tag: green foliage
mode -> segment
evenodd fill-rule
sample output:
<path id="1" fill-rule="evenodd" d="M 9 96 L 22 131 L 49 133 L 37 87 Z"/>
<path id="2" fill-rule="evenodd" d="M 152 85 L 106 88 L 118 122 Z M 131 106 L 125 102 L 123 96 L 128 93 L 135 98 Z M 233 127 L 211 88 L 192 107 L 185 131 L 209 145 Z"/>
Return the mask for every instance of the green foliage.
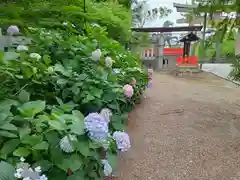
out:
<path id="1" fill-rule="evenodd" d="M 224 12 L 229 14 L 223 19 L 215 21 L 212 21 L 212 26 L 216 28 L 218 33 L 222 36 L 220 36 L 221 46 L 221 56 L 230 56 L 233 64 L 233 70 L 230 75 L 234 80 L 239 81 L 239 76 L 240 72 L 239 65 L 239 57 L 234 58 L 235 54 L 234 50 L 235 44 L 234 35 L 236 34 L 236 30 L 239 31 L 239 21 L 240 5 L 240 1 L 230 0 L 229 1 L 223 0 L 219 0 L 217 1 L 213 0 L 209 0 L 205 2 L 201 1 L 200 2 L 199 6 L 196 11 L 198 13 L 204 12 L 209 14 L 211 19 L 213 17 L 214 13 Z M 213 56 L 216 54 L 214 49 L 210 46 L 207 53 L 208 56 Z M 235 17 L 231 15 L 232 12 L 236 12 L 237 17 Z M 211 42 L 214 43 L 214 41 Z"/>
<path id="2" fill-rule="evenodd" d="M 67 111 L 62 108 L 63 105 L 53 106 L 46 106 L 44 101 L 29 101 L 23 104 L 16 102 L 12 104 L 7 103 L 6 105 L 10 105 L 15 110 L 5 111 L 1 109 L 5 113 L 10 115 L 11 119 L 3 122 L 1 126 L 1 135 L 4 140 L 1 146 L 0 155 L 2 159 L 4 159 L 10 163 L 16 163 L 19 161 L 19 157 L 25 157 L 30 164 L 35 164 L 35 166 L 41 165 L 44 170 L 48 172 L 48 176 L 52 178 L 56 176 L 61 179 L 65 179 L 69 168 L 71 169 L 73 173 L 79 174 L 79 178 L 86 179 L 92 178 L 95 179 L 103 176 L 102 172 L 94 172 L 96 168 L 101 170 L 100 158 L 99 156 L 100 146 L 92 146 L 93 142 L 86 138 L 84 130 L 83 120 L 83 115 L 78 111 Z M 73 142 L 75 151 L 71 154 L 69 154 L 62 152 L 58 144 L 61 138 L 69 134 L 78 136 L 78 140 Z M 72 108 L 67 104 L 63 104 L 70 109 Z M 80 147 L 85 144 L 84 151 Z M 13 104 L 20 104 L 16 106 Z"/>
<path id="3" fill-rule="evenodd" d="M 55 1 L 57 0 L 43 1 L 30 0 L 26 1 L 10 1 L 4 2 L 0 8 L 0 15 L 1 23 L 2 27 L 7 27 L 12 24 L 15 24 L 23 28 L 28 27 L 45 27 L 51 29 L 62 28 L 61 24 L 64 22 L 69 22 L 75 25 L 78 30 L 82 30 L 84 27 L 84 19 L 90 23 L 96 23 L 102 26 L 107 27 L 108 35 L 113 38 L 119 40 L 127 41 L 130 37 L 131 16 L 130 9 L 126 8 L 119 4 L 114 2 L 101 2 L 97 3 L 92 0 L 86 0 L 87 11 L 84 15 L 83 6 L 83 1 L 81 0 L 74 1 L 70 0 L 64 1 Z M 24 11 L 22 10 L 24 7 Z"/>
<path id="4" fill-rule="evenodd" d="M 235 81 L 239 82 L 240 80 L 240 57 L 238 56 L 237 56 L 230 62 L 232 62 L 232 66 L 233 68 L 230 74 L 229 73 L 229 77 Z"/>
<path id="5" fill-rule="evenodd" d="M 19 55 L 6 59 L 4 52 L 0 57 L 1 84 L 0 119 L 0 158 L 9 164 L 3 164 L 4 167 L 0 169 L 0 176 L 6 177 L 12 175 L 12 171 L 7 166 L 14 167 L 19 161 L 19 157 L 25 157 L 27 162 L 35 167 L 40 165 L 47 176 L 51 179 L 65 180 L 74 179 L 94 180 L 103 179 L 103 167 L 100 154 L 102 150 L 102 144 L 93 141 L 89 139 L 86 133 L 84 125 L 84 116 L 92 112 L 97 112 L 106 107 L 110 109 L 113 113 L 109 127 L 109 132 L 112 133 L 117 130 L 124 130 L 128 112 L 132 110 L 134 104 L 140 100 L 147 83 L 147 74 L 141 68 L 141 63 L 139 59 L 130 52 L 126 51 L 119 42 L 108 38 L 108 34 L 103 27 L 86 25 L 87 36 L 80 33 L 69 24 L 69 26 L 61 25 L 61 29 L 55 30 L 37 29 L 31 28 L 27 29 L 27 35 L 32 41 L 27 52 L 15 52 Z M 73 149 L 73 153 L 64 153 L 59 145 L 61 139 L 69 135 L 74 135 L 78 139 L 71 141 Z M 123 85 L 130 84 L 133 77 L 138 82 L 133 86 L 135 95 L 131 98 L 126 98 L 123 93 Z M 107 153 L 109 157 L 109 162 L 114 167 L 116 163 L 116 143 L 110 138 L 110 148 Z M 102 52 L 102 58 L 98 61 L 94 61 L 91 57 L 91 53 L 95 50 L 98 45 Z M 114 61 L 112 68 L 108 67 L 105 66 L 105 56 L 111 57 Z M 42 58 L 37 59 L 30 56 L 30 53 L 38 53 Z M 121 70 L 119 74 L 113 72 L 113 68 L 117 68 Z M 69 170 L 73 173 L 70 177 Z M 4 171 L 6 167 L 9 171 Z"/>

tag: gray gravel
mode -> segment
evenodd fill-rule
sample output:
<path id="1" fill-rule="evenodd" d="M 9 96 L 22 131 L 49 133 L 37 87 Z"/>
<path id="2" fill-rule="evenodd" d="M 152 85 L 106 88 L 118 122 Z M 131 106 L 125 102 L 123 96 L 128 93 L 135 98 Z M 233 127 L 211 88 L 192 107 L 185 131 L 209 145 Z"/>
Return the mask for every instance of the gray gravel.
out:
<path id="1" fill-rule="evenodd" d="M 132 146 L 131 150 L 120 157 L 119 168 L 119 180 L 240 180 L 240 89 L 233 85 L 215 76 L 203 73 L 197 78 L 186 78 L 176 77 L 166 74 L 155 74 L 153 78 L 153 87 L 147 91 L 147 97 L 130 115 L 128 129 L 132 142 Z"/>

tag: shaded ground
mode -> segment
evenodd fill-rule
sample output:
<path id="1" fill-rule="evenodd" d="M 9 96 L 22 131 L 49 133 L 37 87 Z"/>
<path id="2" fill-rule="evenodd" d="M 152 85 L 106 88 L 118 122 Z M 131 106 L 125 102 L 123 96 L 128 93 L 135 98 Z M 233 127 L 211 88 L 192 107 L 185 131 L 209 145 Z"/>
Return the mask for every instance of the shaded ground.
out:
<path id="1" fill-rule="evenodd" d="M 236 180 L 240 180 L 240 89 L 225 81 L 212 75 L 204 74 L 200 74 L 201 78 L 184 78 L 176 77 L 166 74 L 155 74 L 153 78 L 154 82 L 153 87 L 147 91 L 147 98 L 135 110 L 130 116 L 128 129 L 132 142 L 132 147 L 130 151 L 121 156 L 119 166 L 119 180 Z"/>

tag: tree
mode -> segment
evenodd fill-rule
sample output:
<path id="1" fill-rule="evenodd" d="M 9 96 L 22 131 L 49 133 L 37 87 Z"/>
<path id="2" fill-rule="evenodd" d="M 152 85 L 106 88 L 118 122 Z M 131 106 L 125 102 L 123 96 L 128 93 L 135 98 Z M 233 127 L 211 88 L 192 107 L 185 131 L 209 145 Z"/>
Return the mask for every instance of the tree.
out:
<path id="1" fill-rule="evenodd" d="M 139 1 L 135 0 L 133 4 L 132 5 L 132 23 L 134 27 L 143 27 L 147 22 L 151 22 L 155 20 L 169 15 L 172 11 L 173 10 L 166 8 L 168 7 L 160 7 L 154 8 L 152 9 L 148 7 L 147 1 Z"/>
<path id="2" fill-rule="evenodd" d="M 170 48 L 172 46 L 171 41 L 171 40 L 175 39 L 175 41 L 178 41 L 178 37 L 176 36 L 172 36 L 172 33 L 170 32 L 166 32 L 168 33 L 164 33 L 164 35 L 165 43 L 166 41 Z M 175 24 L 171 21 L 168 20 L 163 23 L 163 27 L 171 27 Z"/>
<path id="3" fill-rule="evenodd" d="M 116 40 L 128 41 L 131 35 L 130 31 L 131 25 L 131 12 L 130 8 L 125 7 L 114 0 L 104 1 L 102 0 L 98 2 L 94 0 L 86 0 L 86 11 L 88 12 L 84 13 L 83 8 L 83 0 L 45 0 L 41 1 L 35 0 L 12 0 L 1 2 L 0 13 L 0 27 L 8 26 L 12 24 L 18 25 L 22 30 L 25 27 L 45 27 L 49 29 L 63 28 L 62 25 L 63 22 L 69 22 L 75 25 L 77 30 L 81 30 L 84 26 L 84 19 L 90 23 L 94 23 L 106 27 L 110 37 L 114 38 Z"/>
<path id="4" fill-rule="evenodd" d="M 197 10 L 199 12 L 204 12 L 209 14 L 212 15 L 216 12 L 220 12 L 229 13 L 224 19 L 219 21 L 216 25 L 217 32 L 215 33 L 221 34 L 220 38 L 221 42 L 232 33 L 233 33 L 234 29 L 238 29 L 238 33 L 240 29 L 240 22 L 239 18 L 240 12 L 240 1 L 238 0 L 217 0 L 219 1 L 213 0 L 208 0 L 207 4 L 200 4 Z M 231 74 L 229 75 L 235 80 L 240 81 L 240 74 L 239 57 L 236 57 L 234 62 L 232 62 L 233 64 L 233 70 Z M 237 13 L 235 17 L 229 14 L 233 12 Z"/>

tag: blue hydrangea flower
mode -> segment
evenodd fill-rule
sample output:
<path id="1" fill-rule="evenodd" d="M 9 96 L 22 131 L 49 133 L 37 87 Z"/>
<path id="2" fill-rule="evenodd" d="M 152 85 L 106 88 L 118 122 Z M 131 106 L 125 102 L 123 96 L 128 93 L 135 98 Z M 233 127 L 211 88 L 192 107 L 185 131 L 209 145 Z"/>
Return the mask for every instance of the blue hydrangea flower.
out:
<path id="1" fill-rule="evenodd" d="M 113 133 L 113 139 L 116 141 L 117 149 L 123 152 L 129 151 L 128 150 L 131 146 L 129 135 L 125 132 L 124 132 L 117 131 Z"/>
<path id="2" fill-rule="evenodd" d="M 85 117 L 84 121 L 85 127 L 88 132 L 88 135 L 91 140 L 99 141 L 103 141 L 107 138 L 108 134 L 108 123 L 100 114 L 96 113 L 90 113 L 89 115 Z"/>

